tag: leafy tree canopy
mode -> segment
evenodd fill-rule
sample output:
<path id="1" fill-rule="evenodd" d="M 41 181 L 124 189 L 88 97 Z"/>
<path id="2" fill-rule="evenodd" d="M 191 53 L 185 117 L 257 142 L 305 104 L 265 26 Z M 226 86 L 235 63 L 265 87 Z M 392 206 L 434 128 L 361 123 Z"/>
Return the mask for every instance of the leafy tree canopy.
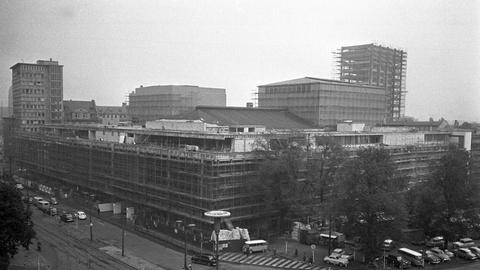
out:
<path id="1" fill-rule="evenodd" d="M 357 151 L 357 157 L 350 159 L 345 163 L 336 185 L 337 201 L 336 206 L 337 214 L 342 215 L 346 217 L 345 231 L 347 236 L 354 237 L 359 236 L 362 245 L 363 245 L 367 259 L 371 259 L 378 252 L 380 243 L 387 238 L 392 237 L 396 238 L 399 237 L 401 228 L 404 228 L 405 222 L 404 204 L 402 192 L 406 187 L 404 179 L 393 178 L 394 166 L 387 150 L 382 148 L 365 148 Z"/>
<path id="2" fill-rule="evenodd" d="M 0 264 L 8 265 L 9 257 L 13 257 L 17 252 L 18 247 L 21 246 L 28 248 L 31 243 L 31 239 L 36 235 L 33 229 L 33 224 L 31 220 L 31 212 L 26 209 L 21 199 L 21 193 L 14 187 L 4 183 L 0 183 Z"/>
<path id="3" fill-rule="evenodd" d="M 450 240 L 455 240 L 462 236 L 466 236 L 478 229 L 479 219 L 478 211 L 480 204 L 478 193 L 478 185 L 471 179 L 470 174 L 471 160 L 468 152 L 453 145 L 451 145 L 446 155 L 440 161 L 432 179 L 421 184 L 413 193 L 414 203 L 412 206 L 412 223 L 424 229 L 426 233 L 432 236 L 439 234 L 446 236 Z"/>

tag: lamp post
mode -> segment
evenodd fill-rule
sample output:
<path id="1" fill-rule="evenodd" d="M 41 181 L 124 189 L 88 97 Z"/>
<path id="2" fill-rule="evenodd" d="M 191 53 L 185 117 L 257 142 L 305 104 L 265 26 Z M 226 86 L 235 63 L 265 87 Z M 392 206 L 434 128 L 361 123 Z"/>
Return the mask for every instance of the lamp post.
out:
<path id="1" fill-rule="evenodd" d="M 187 229 L 190 228 L 194 228 L 196 225 L 192 223 L 193 224 L 186 224 L 183 226 L 184 240 L 184 270 L 188 270 L 187 259 L 187 255 L 188 251 L 187 246 Z M 177 220 L 176 223 L 179 224 L 183 223 L 183 221 L 181 220 Z"/>
<path id="2" fill-rule="evenodd" d="M 220 225 L 221 219 L 225 217 L 229 217 L 231 215 L 230 212 L 226 211 L 216 210 L 212 210 L 214 211 L 209 211 L 204 213 L 205 216 L 210 217 L 214 219 L 214 227 L 216 238 L 216 246 L 215 250 L 216 264 L 216 269 L 218 270 L 219 268 L 219 262 L 218 247 L 219 239 Z"/>
<path id="3" fill-rule="evenodd" d="M 92 215 L 91 212 L 89 216 L 90 218 L 90 225 L 89 223 L 90 229 L 90 241 L 93 241 L 93 224 L 92 219 Z"/>

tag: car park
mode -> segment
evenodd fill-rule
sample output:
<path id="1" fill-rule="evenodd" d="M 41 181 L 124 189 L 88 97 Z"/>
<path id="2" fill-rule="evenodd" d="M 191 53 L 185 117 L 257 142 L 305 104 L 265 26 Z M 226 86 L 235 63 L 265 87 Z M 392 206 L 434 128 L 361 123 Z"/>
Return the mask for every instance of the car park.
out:
<path id="1" fill-rule="evenodd" d="M 341 255 L 339 254 L 334 254 L 332 253 L 331 255 L 324 257 L 323 261 L 325 262 L 323 263 L 327 263 L 344 267 L 347 267 L 349 263 L 349 260 Z"/>
<path id="2" fill-rule="evenodd" d="M 428 250 L 424 252 L 423 257 L 426 263 L 433 264 L 437 264 L 441 262 L 441 259 L 432 252 Z"/>
<path id="3" fill-rule="evenodd" d="M 470 249 L 464 248 L 460 248 L 456 250 L 456 253 L 459 258 L 461 258 L 469 260 L 476 260 L 478 257 L 469 250 Z"/>
<path id="4" fill-rule="evenodd" d="M 63 213 L 60 217 L 61 220 L 65 222 L 73 222 L 74 220 L 74 218 L 72 214 L 68 213 Z"/>
<path id="5" fill-rule="evenodd" d="M 437 247 L 433 247 L 435 248 L 430 249 L 430 253 L 431 252 L 436 256 L 440 258 L 442 262 L 450 261 L 450 256 L 447 255 L 444 251 Z"/>
<path id="6" fill-rule="evenodd" d="M 215 266 L 217 263 L 215 256 L 208 254 L 196 254 L 191 257 L 191 262 L 193 263 L 206 265 L 211 266 Z"/>

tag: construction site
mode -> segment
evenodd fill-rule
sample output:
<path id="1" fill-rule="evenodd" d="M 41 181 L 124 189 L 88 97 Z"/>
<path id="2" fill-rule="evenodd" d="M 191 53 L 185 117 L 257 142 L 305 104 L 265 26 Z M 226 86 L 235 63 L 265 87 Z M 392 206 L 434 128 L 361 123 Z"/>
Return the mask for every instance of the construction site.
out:
<path id="1" fill-rule="evenodd" d="M 406 82 L 406 72 L 407 54 L 404 50 L 391 48 L 390 47 L 373 44 L 367 44 L 363 45 L 349 46 L 342 47 L 334 54 L 337 62 L 338 74 L 340 81 L 363 85 L 379 86 L 386 90 L 387 116 L 387 121 L 394 121 L 404 116 L 405 108 Z"/>
<path id="2" fill-rule="evenodd" d="M 35 183 L 52 187 L 56 196 L 69 196 L 73 193 L 86 193 L 94 197 L 96 201 L 121 203 L 121 207 L 135 209 L 130 221 L 138 225 L 161 230 L 172 231 L 178 221 L 196 224 L 196 229 L 206 235 L 212 231 L 213 221 L 203 214 L 211 210 L 225 210 L 231 212 L 231 218 L 224 220 L 223 228 L 247 228 L 253 237 L 264 237 L 269 235 L 268 224 L 275 222 L 275 217 L 267 211 L 255 183 L 259 181 L 256 172 L 261 159 L 255 153 L 254 141 L 261 140 L 282 139 L 296 137 L 309 142 L 312 146 L 312 159 L 322 138 L 329 137 L 353 153 L 360 147 L 381 146 L 389 150 L 397 167 L 396 176 L 408 177 L 411 185 L 431 177 L 434 165 L 442 156 L 455 136 L 468 136 L 468 134 L 455 134 L 445 131 L 419 132 L 383 132 L 379 131 L 361 132 L 326 132 L 314 129 L 296 130 L 274 130 L 258 132 L 237 132 L 231 132 L 229 128 L 212 131 L 195 131 L 95 126 L 79 125 L 45 125 L 41 133 L 31 133 L 15 130 L 12 124 L 6 126 L 5 139 L 5 149 L 11 172 Z M 194 122 L 181 122 L 183 128 L 188 123 Z"/>

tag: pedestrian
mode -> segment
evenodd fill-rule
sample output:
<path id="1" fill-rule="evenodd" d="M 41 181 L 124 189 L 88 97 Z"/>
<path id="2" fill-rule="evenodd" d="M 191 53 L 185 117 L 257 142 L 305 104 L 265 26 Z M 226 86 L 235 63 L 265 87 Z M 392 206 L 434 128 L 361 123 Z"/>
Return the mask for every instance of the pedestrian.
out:
<path id="1" fill-rule="evenodd" d="M 97 211 L 98 217 L 100 215 L 100 211 L 99 207 L 97 207 Z"/>
<path id="2" fill-rule="evenodd" d="M 273 250 L 273 256 L 276 256 L 277 251 L 275 247 Z"/>
<path id="3" fill-rule="evenodd" d="M 306 262 L 307 258 L 306 259 L 306 254 L 304 251 L 303 257 L 303 261 Z"/>
<path id="4" fill-rule="evenodd" d="M 192 270 L 192 264 L 190 262 L 188 265 L 188 270 Z"/>
<path id="5" fill-rule="evenodd" d="M 298 249 L 296 248 L 294 252 L 294 257 L 297 257 L 298 255 Z"/>
<path id="6" fill-rule="evenodd" d="M 41 251 L 41 243 L 38 239 L 37 242 L 37 251 Z"/>

